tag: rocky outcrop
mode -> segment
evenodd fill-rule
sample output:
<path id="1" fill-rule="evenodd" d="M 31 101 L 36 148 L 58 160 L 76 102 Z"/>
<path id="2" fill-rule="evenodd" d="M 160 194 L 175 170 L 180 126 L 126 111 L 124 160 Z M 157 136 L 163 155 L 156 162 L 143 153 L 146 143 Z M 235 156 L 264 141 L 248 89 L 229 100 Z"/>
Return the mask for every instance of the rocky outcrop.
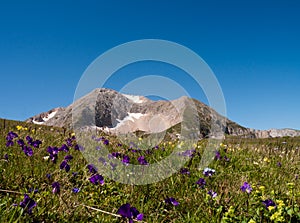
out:
<path id="1" fill-rule="evenodd" d="M 284 137 L 288 136 L 289 137 L 295 137 L 300 136 L 300 131 L 292 129 L 279 129 L 261 130 L 256 130 L 252 129 L 251 131 L 254 133 L 256 138 L 269 138 Z"/>

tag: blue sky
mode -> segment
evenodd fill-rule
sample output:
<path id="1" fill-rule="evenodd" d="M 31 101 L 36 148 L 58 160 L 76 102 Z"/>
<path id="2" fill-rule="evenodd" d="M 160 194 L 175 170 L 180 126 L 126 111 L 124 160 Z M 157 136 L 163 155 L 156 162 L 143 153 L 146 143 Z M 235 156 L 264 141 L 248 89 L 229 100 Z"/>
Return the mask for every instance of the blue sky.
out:
<path id="1" fill-rule="evenodd" d="M 23 120 L 35 114 L 60 106 L 66 106 L 72 103 L 75 90 L 81 76 L 90 63 L 100 55 L 111 48 L 129 41 L 152 38 L 170 40 L 190 48 L 203 58 L 214 72 L 222 88 L 226 102 L 228 118 L 247 127 L 262 129 L 286 127 L 300 129 L 299 113 L 300 109 L 299 97 L 300 75 L 300 2 L 295 0 L 285 1 L 189 1 L 145 1 L 139 0 L 117 1 L 0 1 L 0 107 L 0 118 Z M 192 96 L 204 101 L 202 94 L 195 91 Z M 111 85 L 117 87 L 116 83 Z"/>

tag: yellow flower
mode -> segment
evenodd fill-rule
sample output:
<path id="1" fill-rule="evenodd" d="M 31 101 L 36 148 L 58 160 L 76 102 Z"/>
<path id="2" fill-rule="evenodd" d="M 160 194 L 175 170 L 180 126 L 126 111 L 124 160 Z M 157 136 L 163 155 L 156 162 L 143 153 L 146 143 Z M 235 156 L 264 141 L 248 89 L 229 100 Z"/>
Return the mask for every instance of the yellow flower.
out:
<path id="1" fill-rule="evenodd" d="M 227 145 L 226 145 L 222 143 L 221 142 L 220 147 L 226 148 L 224 147 L 227 147 Z"/>
<path id="2" fill-rule="evenodd" d="M 265 186 L 259 186 L 259 188 L 261 191 L 265 191 Z"/>
<path id="3" fill-rule="evenodd" d="M 18 125 L 16 126 L 17 130 L 21 131 L 19 130 L 28 130 L 28 128 L 27 127 L 23 127 L 23 126 Z"/>
<path id="4" fill-rule="evenodd" d="M 35 133 L 35 129 L 32 129 L 32 133 Z"/>
<path id="5" fill-rule="evenodd" d="M 270 220 L 277 222 L 284 222 L 284 218 L 285 217 L 281 216 L 281 211 L 278 211 L 274 213 L 270 218 Z"/>
<path id="6" fill-rule="evenodd" d="M 252 218 L 248 223 L 256 223 Z"/>
<path id="7" fill-rule="evenodd" d="M 269 206 L 268 209 L 270 211 L 274 210 L 275 208 L 275 206 Z"/>
<path id="8" fill-rule="evenodd" d="M 140 137 L 137 139 L 140 141 L 142 141 L 142 138 Z"/>
<path id="9" fill-rule="evenodd" d="M 287 185 L 289 189 L 293 189 L 295 184 L 293 183 L 287 183 Z"/>
<path id="10" fill-rule="evenodd" d="M 265 162 L 271 163 L 270 162 L 270 160 L 266 157 L 262 160 Z"/>
<path id="11" fill-rule="evenodd" d="M 75 136 L 75 135 L 74 131 L 72 134 L 71 132 L 71 136 Z"/>
<path id="12" fill-rule="evenodd" d="M 276 200 L 277 206 L 280 208 L 284 206 L 285 206 L 284 201 L 280 200 Z"/>
<path id="13" fill-rule="evenodd" d="M 170 141 L 169 144 L 170 145 L 173 143 Z"/>
<path id="14" fill-rule="evenodd" d="M 18 125 L 17 127 L 16 125 L 17 130 L 22 130 L 23 128 L 23 127 Z"/>

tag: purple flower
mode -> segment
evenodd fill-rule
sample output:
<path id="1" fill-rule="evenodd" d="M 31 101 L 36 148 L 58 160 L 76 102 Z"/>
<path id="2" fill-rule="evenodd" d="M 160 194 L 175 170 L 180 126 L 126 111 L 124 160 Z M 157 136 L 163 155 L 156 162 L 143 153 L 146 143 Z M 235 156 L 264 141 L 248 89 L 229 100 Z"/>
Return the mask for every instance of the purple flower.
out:
<path id="1" fill-rule="evenodd" d="M 34 192 L 34 194 L 38 193 L 38 189 L 29 188 L 28 191 L 29 193 Z"/>
<path id="2" fill-rule="evenodd" d="M 51 191 L 55 194 L 60 192 L 60 184 L 58 182 L 54 182 L 52 185 L 53 190 Z"/>
<path id="3" fill-rule="evenodd" d="M 204 178 L 199 178 L 199 180 L 195 183 L 201 187 L 199 188 L 204 188 L 206 184 L 206 182 Z"/>
<path id="4" fill-rule="evenodd" d="M 104 146 L 105 145 L 109 145 L 109 140 L 105 139 L 103 141 Z"/>
<path id="5" fill-rule="evenodd" d="M 24 194 L 24 198 L 23 201 L 20 202 L 20 207 L 21 207 L 26 211 L 27 211 L 28 214 L 32 214 L 32 209 L 36 206 L 37 206 L 36 202 L 26 194 Z"/>
<path id="6" fill-rule="evenodd" d="M 72 159 L 73 159 L 73 156 L 72 155 L 68 155 L 64 157 L 64 160 L 68 162 Z"/>
<path id="7" fill-rule="evenodd" d="M 129 156 L 125 155 L 124 156 L 122 162 L 126 165 L 128 165 L 130 163 L 130 159 Z"/>
<path id="8" fill-rule="evenodd" d="M 8 140 L 6 143 L 6 147 L 9 147 L 14 145 L 14 142 L 12 140 Z"/>
<path id="9" fill-rule="evenodd" d="M 167 197 L 165 200 L 166 205 L 167 204 L 171 204 L 175 206 L 178 206 L 179 204 L 178 200 L 177 202 L 175 198 L 171 197 Z"/>
<path id="10" fill-rule="evenodd" d="M 70 138 L 69 137 L 66 141 L 67 146 L 72 147 L 72 141 L 74 141 Z"/>
<path id="11" fill-rule="evenodd" d="M 195 151 L 197 150 L 193 149 L 190 149 L 192 150 L 187 150 L 181 153 L 180 154 L 180 155 L 188 157 L 193 157 L 195 155 Z"/>
<path id="12" fill-rule="evenodd" d="M 47 152 L 50 154 L 58 154 L 59 151 L 57 147 L 50 147 L 50 145 L 47 149 Z"/>
<path id="13" fill-rule="evenodd" d="M 69 151 L 69 147 L 65 144 L 64 144 L 59 148 L 59 152 L 60 151 L 68 152 Z"/>
<path id="14" fill-rule="evenodd" d="M 208 193 L 212 198 L 215 198 L 217 195 L 217 193 L 212 190 L 209 190 Z"/>
<path id="15" fill-rule="evenodd" d="M 145 158 L 144 156 L 140 156 L 139 158 L 138 156 L 138 162 L 142 165 L 148 165 L 148 163 Z"/>
<path id="16" fill-rule="evenodd" d="M 223 157 L 226 162 L 229 162 L 231 160 L 226 156 Z"/>
<path id="17" fill-rule="evenodd" d="M 281 162 L 277 162 L 277 166 L 280 167 L 282 166 Z"/>
<path id="18" fill-rule="evenodd" d="M 78 188 L 74 188 L 71 190 L 75 193 L 77 193 L 81 190 Z"/>
<path id="19" fill-rule="evenodd" d="M 66 172 L 69 172 L 70 168 L 70 165 L 69 165 L 67 160 L 63 160 L 61 164 L 60 165 L 60 169 L 65 169 Z"/>
<path id="20" fill-rule="evenodd" d="M 39 148 L 39 146 L 43 143 L 39 140 L 37 140 L 33 141 L 30 145 L 31 145 L 35 148 Z"/>
<path id="21" fill-rule="evenodd" d="M 121 215 L 124 219 L 125 218 L 129 219 L 129 223 L 132 223 L 134 218 L 135 219 L 138 221 L 142 221 L 144 216 L 141 212 L 140 214 L 139 212 L 136 208 L 132 206 L 128 203 L 126 204 L 124 204 L 118 209 L 117 214 Z"/>
<path id="22" fill-rule="evenodd" d="M 221 155 L 219 151 L 215 151 L 215 160 L 221 160 L 222 156 L 221 158 Z"/>
<path id="23" fill-rule="evenodd" d="M 26 140 L 29 145 L 32 145 L 30 144 L 34 141 L 33 140 L 30 136 L 26 136 Z"/>
<path id="24" fill-rule="evenodd" d="M 75 178 L 78 174 L 78 172 L 72 172 L 72 174 Z"/>
<path id="25" fill-rule="evenodd" d="M 17 142 L 20 147 L 21 145 L 21 147 L 25 145 L 25 143 L 23 139 L 19 139 Z"/>
<path id="26" fill-rule="evenodd" d="M 248 192 L 246 193 L 250 194 L 252 190 L 252 187 L 250 186 L 251 185 L 246 182 L 244 182 L 244 184 L 239 188 L 244 192 Z"/>
<path id="27" fill-rule="evenodd" d="M 8 155 L 9 154 L 5 154 L 4 157 L 4 158 L 7 162 L 9 157 Z"/>
<path id="28" fill-rule="evenodd" d="M 88 164 L 87 167 L 90 173 L 94 174 L 98 172 L 97 171 L 96 167 L 92 164 Z"/>
<path id="29" fill-rule="evenodd" d="M 133 147 L 137 148 L 137 144 L 133 143 L 135 142 L 130 142 L 130 148 L 134 148 Z"/>
<path id="30" fill-rule="evenodd" d="M 15 133 L 11 131 L 7 134 L 6 139 L 8 141 L 12 141 L 13 139 L 18 137 L 19 136 Z"/>
<path id="31" fill-rule="evenodd" d="M 51 174 L 47 173 L 46 176 L 49 180 L 51 178 Z"/>
<path id="32" fill-rule="evenodd" d="M 117 163 L 110 162 L 111 168 L 113 170 L 115 170 L 116 166 L 117 168 Z"/>
<path id="33" fill-rule="evenodd" d="M 31 147 L 25 146 L 23 146 L 22 149 L 25 154 L 25 155 L 30 156 L 34 155 L 33 154 L 33 151 Z"/>
<path id="34" fill-rule="evenodd" d="M 57 163 L 56 162 L 58 158 L 58 155 L 56 154 L 48 154 L 50 155 L 50 159 L 53 163 Z"/>
<path id="35" fill-rule="evenodd" d="M 100 162 L 104 165 L 108 164 L 107 163 L 105 159 L 106 158 L 100 157 L 99 156 L 98 162 Z"/>
<path id="36" fill-rule="evenodd" d="M 205 176 L 209 176 L 209 177 L 213 175 L 215 172 L 215 170 L 210 168 L 205 168 L 203 172 L 203 173 Z"/>
<path id="37" fill-rule="evenodd" d="M 60 150 L 56 147 L 52 147 L 50 145 L 47 149 L 47 151 L 49 154 L 50 158 L 53 163 L 56 163 L 56 161 L 58 157 L 58 155 L 57 155 L 59 151 Z"/>
<path id="38" fill-rule="evenodd" d="M 84 151 L 84 147 L 82 145 L 76 144 L 74 147 L 75 150 Z"/>
<path id="39" fill-rule="evenodd" d="M 69 155 L 68 155 L 66 156 L 65 156 L 64 160 L 61 162 L 60 167 L 61 170 L 64 169 L 67 171 L 65 172 L 69 172 L 71 167 L 70 166 L 68 163 L 72 158 L 73 160 L 73 156 Z"/>
<path id="40" fill-rule="evenodd" d="M 93 184 L 98 184 L 103 185 L 104 184 L 104 180 L 103 176 L 99 175 L 100 174 L 97 174 L 93 175 L 93 176 L 89 178 L 89 181 Z"/>
<path id="41" fill-rule="evenodd" d="M 101 147 L 100 146 L 96 146 L 96 150 L 101 150 Z"/>
<path id="42" fill-rule="evenodd" d="M 277 207 L 276 206 L 275 202 L 271 199 L 268 199 L 261 202 L 265 205 L 265 207 L 268 209 L 269 206 Z"/>
<path id="43" fill-rule="evenodd" d="M 121 156 L 121 153 L 117 152 L 114 152 L 110 154 L 115 158 L 117 158 Z"/>
<path id="44" fill-rule="evenodd" d="M 104 140 L 104 137 L 102 137 L 96 138 L 94 135 L 93 139 L 98 142 Z"/>
<path id="45" fill-rule="evenodd" d="M 180 171 L 181 174 L 185 174 L 190 175 L 190 173 L 188 169 L 186 168 L 182 168 Z"/>

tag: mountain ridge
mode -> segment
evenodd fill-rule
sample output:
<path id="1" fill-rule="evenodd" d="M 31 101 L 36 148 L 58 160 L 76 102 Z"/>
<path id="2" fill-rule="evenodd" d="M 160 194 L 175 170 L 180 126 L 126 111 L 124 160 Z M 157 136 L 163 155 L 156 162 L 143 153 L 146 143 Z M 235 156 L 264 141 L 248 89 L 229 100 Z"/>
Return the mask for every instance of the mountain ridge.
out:
<path id="1" fill-rule="evenodd" d="M 300 136 L 300 131 L 286 128 L 280 129 L 258 130 L 244 127 L 220 115 L 214 110 L 200 101 L 184 96 L 171 101 L 153 101 L 143 96 L 123 94 L 111 89 L 101 88 L 97 88 L 88 94 L 80 98 L 65 108 L 62 107 L 54 108 L 46 112 L 41 113 L 29 118 L 25 121 L 31 123 L 62 127 L 72 128 L 74 123 L 84 126 L 94 126 L 111 133 L 121 133 L 139 131 L 143 131 L 148 133 L 152 133 L 164 131 L 178 124 L 189 120 L 189 126 L 194 126 L 199 124 L 195 130 L 200 138 L 213 137 L 220 134 L 221 131 L 228 135 L 238 136 L 246 138 L 269 138 L 289 136 Z"/>

